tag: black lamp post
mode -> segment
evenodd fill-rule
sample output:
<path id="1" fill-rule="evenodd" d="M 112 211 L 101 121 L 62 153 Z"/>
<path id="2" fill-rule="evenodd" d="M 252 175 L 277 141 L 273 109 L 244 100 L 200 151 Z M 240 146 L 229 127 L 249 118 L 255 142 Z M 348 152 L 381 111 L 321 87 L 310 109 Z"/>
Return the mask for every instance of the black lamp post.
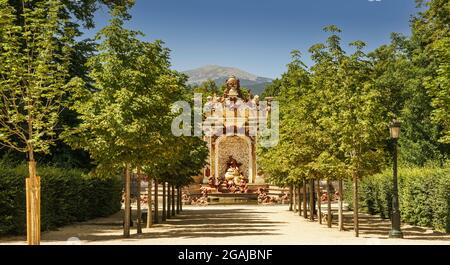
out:
<path id="1" fill-rule="evenodd" d="M 393 163 L 393 183 L 392 214 L 392 228 L 389 234 L 389 238 L 403 238 L 403 234 L 400 227 L 401 223 L 400 218 L 399 204 L 398 193 L 397 167 L 397 143 L 400 133 L 400 123 L 397 119 L 393 119 L 390 124 L 389 129 L 390 127 L 390 135 L 394 142 Z"/>

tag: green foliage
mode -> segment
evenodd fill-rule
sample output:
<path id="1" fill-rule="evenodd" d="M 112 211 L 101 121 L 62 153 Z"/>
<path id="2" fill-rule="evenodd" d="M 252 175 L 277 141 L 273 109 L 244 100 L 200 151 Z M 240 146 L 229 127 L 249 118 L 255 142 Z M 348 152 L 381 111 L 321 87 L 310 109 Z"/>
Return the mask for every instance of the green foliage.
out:
<path id="1" fill-rule="evenodd" d="M 448 140 L 449 124 L 450 116 L 448 116 L 450 103 L 449 94 L 449 51 L 448 47 L 450 10 L 448 0 L 432 0 L 430 1 L 417 1 L 423 9 L 411 19 L 411 37 L 407 38 L 397 34 L 393 36 L 392 44 L 396 58 L 393 65 L 395 70 L 387 68 L 385 72 L 392 75 L 392 81 L 398 84 L 392 88 L 401 88 L 401 93 L 399 99 L 401 107 L 400 113 L 396 113 L 403 122 L 401 142 L 403 153 L 400 158 L 407 163 L 423 166 L 427 161 L 434 160 L 444 161 L 450 153 L 450 146 Z"/>
<path id="2" fill-rule="evenodd" d="M 33 31 L 37 43 L 41 43 L 46 40 L 51 42 L 51 38 L 44 38 L 40 32 L 44 31 L 49 24 L 57 20 L 58 25 L 58 34 L 52 34 L 53 41 L 58 44 L 52 48 L 48 46 L 48 51 L 54 53 L 56 59 L 64 54 L 65 59 L 58 62 L 65 67 L 57 69 L 62 73 L 67 74 L 69 79 L 74 77 L 82 79 L 90 87 L 91 80 L 87 76 L 88 70 L 85 64 L 88 58 L 92 56 L 95 51 L 95 43 L 91 40 L 84 40 L 80 38 L 83 34 L 79 27 L 94 28 L 94 22 L 93 18 L 96 10 L 105 6 L 109 8 L 120 7 L 122 17 L 128 17 L 127 10 L 135 1 L 129 0 L 99 0 L 77 1 L 66 0 L 62 1 L 36 0 L 11 0 L 2 2 L 2 9 L 1 16 L 2 29 L 11 30 L 12 25 L 16 26 L 15 31 L 20 33 L 16 36 L 18 41 L 24 40 L 23 32 Z M 79 167 L 87 169 L 92 168 L 88 154 L 79 150 L 73 150 L 59 139 L 59 135 L 63 126 L 74 127 L 78 122 L 75 112 L 63 107 L 60 111 L 52 112 L 50 116 L 58 116 L 58 122 L 50 133 L 52 139 L 48 142 L 56 144 L 50 146 L 46 153 L 35 154 L 35 159 L 40 163 L 69 167 Z M 33 48 L 28 48 L 29 44 L 16 46 L 16 52 L 23 54 L 23 60 L 28 57 L 32 60 L 39 56 L 37 52 L 32 52 Z M 9 55 L 6 61 L 1 61 L 5 68 L 0 68 L 0 75 L 7 73 L 9 67 L 15 67 L 14 62 L 18 57 Z M 15 149 L 5 150 L 0 149 L 0 156 L 12 150 L 20 161 L 25 161 L 25 156 Z M 11 44 L 12 35 L 5 39 L 0 37 L 3 47 Z M 58 4 L 58 13 L 48 12 L 47 6 Z M 44 23 L 35 19 L 45 19 Z M 33 68 L 29 67 L 30 73 L 34 72 Z M 21 140 L 20 137 L 11 136 L 15 139 Z M 44 139 L 50 139 L 48 134 Z M 8 9 L 15 12 L 9 13 Z M 1 52 L 6 54 L 6 49 Z M 32 25 L 38 25 L 37 29 Z M 65 103 L 71 104 L 70 100 Z M 17 129 L 23 126 L 20 124 Z M 49 27 L 49 31 L 54 30 Z M 27 64 L 22 66 L 26 68 Z"/>
<path id="3" fill-rule="evenodd" d="M 444 129 L 440 141 L 444 143 L 450 144 L 450 37 L 446 37 L 435 42 L 432 46 L 436 55 L 438 65 L 436 71 L 436 77 L 427 77 L 425 80 L 425 85 L 433 97 L 432 100 L 432 105 L 434 109 L 432 113 L 432 119 L 436 124 L 440 124 Z"/>
<path id="4" fill-rule="evenodd" d="M 208 80 L 204 82 L 198 86 L 194 87 L 193 90 L 194 93 L 202 93 L 204 100 L 206 100 L 206 97 L 210 96 L 214 96 L 214 95 L 219 96 L 221 96 L 219 95 L 224 92 L 217 86 L 215 81 L 211 79 L 208 79 Z"/>
<path id="5" fill-rule="evenodd" d="M 263 100 L 267 97 L 275 97 L 279 95 L 280 94 L 281 86 L 281 80 L 277 78 L 277 79 L 274 80 L 266 87 L 261 95 L 261 99 Z"/>
<path id="6" fill-rule="evenodd" d="M 111 22 L 97 34 L 97 39 L 101 42 L 98 47 L 99 52 L 87 61 L 91 70 L 89 75 L 93 82 L 93 90 L 79 90 L 74 108 L 79 113 L 80 123 L 74 130 L 69 128 L 65 137 L 72 146 L 89 152 L 98 165 L 97 169 L 106 171 L 123 168 L 127 164 L 133 167 L 142 167 L 143 171 L 152 177 L 174 183 L 183 183 L 190 179 L 192 175 L 197 175 L 206 160 L 205 143 L 200 139 L 189 137 L 175 137 L 171 131 L 171 122 L 177 113 L 172 112 L 172 103 L 181 100 L 191 101 L 193 94 L 186 87 L 186 76 L 170 69 L 169 51 L 161 41 L 147 42 L 139 40 L 141 33 L 123 28 L 124 20 L 115 14 L 117 10 L 113 9 Z M 213 84 L 205 84 L 207 90 Z"/>
<path id="7" fill-rule="evenodd" d="M 42 230 L 47 230 L 75 222 L 82 221 L 97 217 L 107 216 L 120 210 L 121 204 L 122 185 L 121 180 L 117 175 L 89 175 L 82 171 L 75 169 L 64 169 L 46 166 L 38 168 L 38 175 L 41 176 L 41 226 Z M 11 234 L 24 234 L 26 230 L 25 193 L 25 177 L 28 173 L 28 168 L 24 164 L 16 167 L 11 167 L 4 161 L 0 161 L 0 235 Z"/>
<path id="8" fill-rule="evenodd" d="M 399 159 L 402 163 L 422 166 L 431 160 L 444 160 L 449 151 L 448 147 L 438 141 L 443 129 L 432 122 L 432 99 L 428 94 L 423 85 L 423 79 L 427 72 L 426 62 L 420 62 L 410 55 L 417 52 L 421 55 L 422 51 L 414 51 L 414 42 L 397 34 L 393 34 L 391 44 L 377 49 L 369 55 L 374 64 L 374 84 L 375 88 L 383 93 L 382 102 L 386 110 L 386 115 L 396 115 L 402 122 L 402 134 L 399 141 L 402 148 Z"/>
<path id="9" fill-rule="evenodd" d="M 314 102 L 306 95 L 311 92 L 310 75 L 307 71 L 298 54 L 293 54 L 293 60 L 288 66 L 287 72 L 283 74 L 281 79 L 272 84 L 279 87 L 273 89 L 273 94 L 266 94 L 266 96 L 277 95 L 276 100 L 279 101 L 280 111 L 280 140 L 277 146 L 269 148 L 258 147 L 258 163 L 261 167 L 261 171 L 265 174 L 267 180 L 272 183 L 283 186 L 296 182 L 308 176 L 307 164 L 311 161 L 314 151 L 309 144 L 313 143 L 314 139 L 310 137 L 311 127 L 305 124 L 313 119 L 311 115 L 311 109 L 314 107 L 308 105 Z"/>
<path id="10" fill-rule="evenodd" d="M 401 216 L 403 222 L 421 226 L 432 227 L 439 231 L 450 232 L 450 168 L 444 168 L 429 166 L 425 167 L 399 168 L 399 197 Z M 390 218 L 390 214 L 392 210 L 392 170 L 386 170 L 381 173 L 365 178 L 361 183 L 361 188 L 362 192 L 359 199 L 362 209 L 371 214 L 379 214 L 384 218 Z M 345 200 L 351 204 L 352 198 L 352 192 L 345 193 Z M 351 184 L 347 183 L 346 188 L 348 189 Z"/>
<path id="11" fill-rule="evenodd" d="M 339 162 L 349 176 L 353 174 L 359 177 L 369 175 L 380 170 L 384 162 L 385 152 L 385 142 L 388 136 L 387 125 L 388 116 L 386 116 L 382 102 L 382 92 L 376 89 L 373 84 L 373 68 L 366 55 L 362 50 L 365 45 L 362 41 L 356 41 L 348 44 L 356 50 L 351 54 L 346 54 L 341 47 L 340 36 L 336 34 L 341 31 L 333 25 L 324 29 L 332 33 L 324 44 L 317 44 L 310 48 L 315 65 L 311 67 L 313 73 L 312 82 L 319 101 L 316 117 L 319 130 L 317 141 L 323 143 L 321 151 L 325 153 L 326 160 L 318 160 L 323 168 L 329 162 L 334 161 L 330 166 Z"/>
<path id="12" fill-rule="evenodd" d="M 379 214 L 383 218 L 390 218 L 392 211 L 392 178 L 386 178 L 383 174 L 383 177 L 378 177 L 382 175 L 379 174 L 364 178 L 360 183 L 359 204 L 361 210 L 371 214 Z M 344 182 L 344 199 L 348 204 L 349 209 L 352 210 L 353 208 L 353 202 L 352 183 L 349 179 Z"/>
<path id="13" fill-rule="evenodd" d="M 222 84 L 219 88 L 217 85 L 215 81 L 210 79 L 208 79 L 201 84 L 192 88 L 193 93 L 201 93 L 203 98 L 203 103 L 206 103 L 207 96 L 212 96 L 210 97 L 216 96 L 220 97 L 225 92 L 226 88 L 226 84 Z M 241 92 L 243 100 L 249 100 L 251 95 L 251 93 L 250 89 L 244 87 L 240 87 Z"/>
<path id="14" fill-rule="evenodd" d="M 292 51 L 292 60 L 282 78 L 273 82 L 264 92 L 263 96 L 275 96 L 280 103 L 280 144 L 269 150 L 259 148 L 261 170 L 268 172 L 270 181 L 277 183 L 287 183 L 305 178 L 334 178 L 352 175 L 359 177 L 369 176 L 381 170 L 388 162 L 388 150 L 392 148 L 389 138 L 387 123 L 396 115 L 402 122 L 399 159 L 400 164 L 424 166 L 432 160 L 442 165 L 450 154 L 449 136 L 450 120 L 449 29 L 448 25 L 450 8 L 447 0 L 434 0 L 430 1 L 419 1 L 419 5 L 426 5 L 426 9 L 415 16 L 411 22 L 412 36 L 406 37 L 393 33 L 390 45 L 384 45 L 367 54 L 362 51 L 365 45 L 361 40 L 349 44 L 356 50 L 351 54 L 347 54 L 341 46 L 340 29 L 333 25 L 323 29 L 330 34 L 326 42 L 313 45 L 309 50 L 314 63 L 308 70 L 300 59 L 300 51 Z M 384 205 L 382 200 L 389 201 L 389 192 L 372 196 L 380 198 L 376 204 Z M 372 193 L 372 187 L 364 187 L 367 195 Z M 387 216 L 390 208 L 386 208 L 381 212 Z M 368 210 L 381 206 L 367 205 Z"/>
<path id="15" fill-rule="evenodd" d="M 31 1 L 23 1 L 24 7 L 20 18 L 15 16 L 17 10 L 5 0 L 1 0 L 0 5 L 0 69 L 0 145 L 30 154 L 30 159 L 33 159 L 34 152 L 48 152 L 50 144 L 54 141 L 55 129 L 59 119 L 60 112 L 65 104 L 65 97 L 75 87 L 80 85 L 80 80 L 76 78 L 70 78 L 69 73 L 70 56 L 72 49 L 74 34 L 73 30 L 61 26 L 65 20 L 61 21 L 58 16 L 62 9 L 61 1 L 43 1 L 31 6 Z"/>
<path id="16" fill-rule="evenodd" d="M 432 122 L 442 127 L 443 129 L 439 139 L 440 142 L 450 144 L 450 47 L 450 6 L 448 1 L 444 0 L 435 0 L 424 3 L 428 8 L 413 20 L 413 39 L 419 44 L 414 48 L 417 54 L 414 58 L 422 67 L 426 66 L 427 71 L 423 74 L 423 83 L 429 95 L 430 95 L 433 108 L 432 113 Z"/>
<path id="17" fill-rule="evenodd" d="M 271 175 L 269 179 L 278 183 L 298 182 L 305 178 L 341 178 L 356 174 L 359 178 L 379 171 L 385 162 L 386 140 L 388 136 L 387 123 L 388 117 L 382 102 L 382 93 L 373 84 L 373 69 L 367 57 L 362 51 L 364 43 L 360 41 L 350 43 L 356 49 L 353 54 L 347 55 L 341 47 L 340 38 L 337 34 L 340 30 L 334 26 L 329 26 L 324 30 L 331 33 L 326 42 L 314 45 L 309 50 L 315 63 L 309 70 L 301 60 L 301 52 L 293 50 L 292 59 L 287 71 L 280 80 L 274 82 L 267 92 L 277 96 L 280 106 L 280 145 L 267 150 L 260 148 L 261 163 L 262 169 Z"/>
<path id="18" fill-rule="evenodd" d="M 135 165 L 145 159 L 153 159 L 159 152 L 165 139 L 170 133 L 171 110 L 170 103 L 179 98 L 182 93 L 185 77 L 169 69 L 169 50 L 163 47 L 161 40 L 150 43 L 137 40 L 140 33 L 123 28 L 123 20 L 114 16 L 110 24 L 99 32 L 97 39 L 103 42 L 99 45 L 99 53 L 92 57 L 88 63 L 91 69 L 90 76 L 94 82 L 94 90 L 81 90 L 74 108 L 80 115 L 81 122 L 77 128 L 68 132 L 76 137 L 67 139 L 71 145 L 86 150 L 99 165 L 106 168 L 113 167 L 123 167 L 125 163 L 130 163 Z"/>
<path id="19" fill-rule="evenodd" d="M 197 176 L 201 173 L 201 169 L 205 166 L 208 155 L 208 149 L 205 142 L 201 138 L 181 136 L 182 137 L 175 138 L 173 143 L 170 143 L 171 147 L 163 151 L 165 155 L 165 159 L 156 160 L 154 165 L 146 164 L 143 169 L 150 176 L 161 181 L 166 181 L 177 186 L 184 186 L 192 183 L 192 177 Z"/>

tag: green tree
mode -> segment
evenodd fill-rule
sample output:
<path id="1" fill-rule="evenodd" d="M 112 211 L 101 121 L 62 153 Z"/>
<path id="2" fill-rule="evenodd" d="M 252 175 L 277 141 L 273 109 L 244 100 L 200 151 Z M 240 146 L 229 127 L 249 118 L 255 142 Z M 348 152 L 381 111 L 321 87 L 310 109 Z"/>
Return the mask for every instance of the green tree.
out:
<path id="1" fill-rule="evenodd" d="M 402 109 L 398 115 L 403 122 L 402 129 L 402 137 L 398 140 L 401 147 L 400 159 L 404 162 L 424 166 L 428 161 L 443 163 L 450 153 L 450 145 L 445 141 L 448 121 L 446 114 L 448 109 L 448 86 L 445 82 L 448 78 L 445 73 L 448 62 L 445 58 L 447 52 L 441 52 L 449 35 L 449 12 L 448 1 L 442 0 L 434 0 L 430 1 L 417 1 L 419 7 L 426 7 L 411 19 L 411 34 L 409 38 L 394 34 L 392 42 L 398 60 L 394 64 L 394 69 L 386 69 L 386 75 L 394 74 L 394 80 L 398 80 L 402 87 L 401 100 Z"/>
<path id="2" fill-rule="evenodd" d="M 67 140 L 74 148 L 81 148 L 90 153 L 97 164 L 97 170 L 125 169 L 126 175 L 126 206 L 129 207 L 129 189 L 130 171 L 137 167 L 142 167 L 154 159 L 161 158 L 157 154 L 166 142 L 167 136 L 171 134 L 170 123 L 173 116 L 170 107 L 170 103 L 179 98 L 182 93 L 186 77 L 170 69 L 169 50 L 163 47 L 162 41 L 156 41 L 152 43 L 144 42 L 138 39 L 141 33 L 123 28 L 123 19 L 119 16 L 121 10 L 113 9 L 110 24 L 101 30 L 96 37 L 101 43 L 98 47 L 99 52 L 87 62 L 91 70 L 89 75 L 93 82 L 93 90 L 81 90 L 76 94 L 77 100 L 74 109 L 80 114 L 80 125 L 73 130 L 68 130 Z M 124 236 L 129 236 L 129 222 L 128 209 L 126 212 Z"/>
<path id="3" fill-rule="evenodd" d="M 150 157 L 142 158 L 144 172 L 153 179 L 159 183 L 163 184 L 167 182 L 171 187 L 176 188 L 178 192 L 181 192 L 181 187 L 185 186 L 193 182 L 192 176 L 198 176 L 205 165 L 208 154 L 208 149 L 204 140 L 199 137 L 181 136 L 177 137 L 171 134 L 165 134 L 161 140 L 161 144 L 159 150 Z M 179 100 L 183 100 L 187 102 L 192 101 L 194 95 L 191 90 L 186 89 L 181 91 Z M 194 135 L 194 112 L 190 112 L 191 123 L 186 125 L 191 131 L 191 135 Z M 157 207 L 157 203 L 155 200 L 155 210 Z M 162 213 L 167 215 L 167 211 Z M 181 198 L 179 194 L 178 201 Z M 175 112 L 172 114 L 180 114 Z M 170 195 L 166 193 L 166 196 Z"/>
<path id="4" fill-rule="evenodd" d="M 91 81 L 88 76 L 88 69 L 85 65 L 88 58 L 92 56 L 95 51 L 95 42 L 89 39 L 83 39 L 82 27 L 87 28 L 94 28 L 94 15 L 95 11 L 102 7 L 113 8 L 121 8 L 121 16 L 128 17 L 127 11 L 134 1 L 130 0 L 114 0 L 110 1 L 98 0 L 86 0 L 80 1 L 62 0 L 57 16 L 60 24 L 60 28 L 65 32 L 69 32 L 72 36 L 71 45 L 69 69 L 69 78 L 78 77 L 84 80 L 86 84 L 86 89 L 90 88 Z M 73 150 L 59 138 L 59 134 L 63 131 L 64 126 L 75 127 L 78 121 L 76 113 L 68 108 L 65 108 L 61 111 L 58 123 L 55 127 L 55 141 L 49 148 L 49 152 L 45 154 L 36 153 L 35 158 L 39 163 L 52 164 L 59 167 L 70 168 L 74 167 L 92 169 L 91 161 L 87 153 L 79 150 Z M 9 0 L 8 2 L 15 11 L 13 14 L 15 16 L 14 25 L 23 27 L 25 22 L 23 14 L 28 9 L 33 9 L 42 5 L 49 0 Z M 1 149 L 0 156 L 7 156 L 12 159 L 21 161 L 25 159 L 25 155 L 13 149 Z M 58 45 L 65 45 L 63 42 Z"/>
<path id="5" fill-rule="evenodd" d="M 70 56 L 72 49 L 74 35 L 72 30 L 63 27 L 58 15 L 62 8 L 60 1 L 43 1 L 31 6 L 31 1 L 22 1 L 22 11 L 19 24 L 16 14 L 17 10 L 5 0 L 1 0 L 0 5 L 0 62 L 0 73 L 1 77 L 0 84 L 0 145 L 25 153 L 28 155 L 30 180 L 32 187 L 37 185 L 35 153 L 48 153 L 50 146 L 55 140 L 56 133 L 55 128 L 60 118 L 60 113 L 66 103 L 67 94 L 82 83 L 78 78 L 70 78 L 69 72 L 70 64 Z M 31 204 L 32 223 L 31 234 L 28 239 L 30 244 L 39 244 L 39 201 L 36 193 L 32 193 Z"/>
<path id="6" fill-rule="evenodd" d="M 280 84 L 279 93 L 274 99 L 279 101 L 280 111 L 280 140 L 277 146 L 269 148 L 258 147 L 258 161 L 268 181 L 283 186 L 287 186 L 298 182 L 305 177 L 305 167 L 311 159 L 311 150 L 306 143 L 310 143 L 308 135 L 304 134 L 305 131 L 304 120 L 308 115 L 309 107 L 305 108 L 305 98 L 303 97 L 310 88 L 309 74 L 300 60 L 300 54 L 295 50 L 292 55 L 292 61 L 288 66 L 287 72 L 283 75 L 279 82 Z"/>
<path id="7" fill-rule="evenodd" d="M 432 120 L 443 127 L 442 134 L 440 141 L 443 143 L 450 144 L 450 37 L 446 37 L 446 38 L 439 40 L 432 44 L 435 53 L 437 58 L 438 64 L 436 71 L 436 78 L 428 77 L 425 80 L 425 85 L 432 97 L 432 105 L 434 108 L 432 112 Z"/>
<path id="8" fill-rule="evenodd" d="M 211 79 L 207 79 L 209 80 L 205 81 L 201 84 L 193 89 L 195 93 L 201 93 L 205 95 L 203 96 L 213 96 L 215 93 L 218 97 L 219 96 L 220 90 L 215 81 Z"/>
<path id="9" fill-rule="evenodd" d="M 448 1 L 444 0 L 433 0 L 431 1 L 417 1 L 419 6 L 426 6 L 426 10 L 415 16 L 412 22 L 412 34 L 411 41 L 415 44 L 413 56 L 412 56 L 414 63 L 418 66 L 426 69 L 421 77 L 425 88 L 431 98 L 431 104 L 433 108 L 431 115 L 432 122 L 439 126 L 438 131 L 439 142 L 450 144 L 450 59 L 450 6 Z"/>
<path id="10" fill-rule="evenodd" d="M 270 174 L 269 179 L 277 183 L 298 183 L 309 179 L 312 186 L 313 180 L 323 179 L 332 180 L 351 176 L 354 183 L 354 192 L 357 193 L 357 185 L 360 178 L 380 170 L 385 163 L 385 148 L 387 136 L 387 118 L 381 92 L 375 88 L 373 81 L 373 66 L 362 50 L 365 44 L 359 41 L 350 44 L 357 49 L 353 54 L 347 55 L 341 47 L 338 27 L 330 26 L 324 29 L 332 33 L 325 44 L 319 43 L 309 48 L 314 64 L 308 71 L 302 62 L 298 51 L 293 51 L 292 60 L 279 82 L 278 95 L 276 99 L 280 101 L 280 144 L 272 149 L 260 151 L 262 168 Z M 358 235 L 358 209 L 356 203 L 354 209 L 355 234 Z M 311 203 L 310 210 L 314 209 Z"/>
<path id="11" fill-rule="evenodd" d="M 340 159 L 345 166 L 346 173 L 353 178 L 353 192 L 357 198 L 358 190 L 358 182 L 360 178 L 378 172 L 383 166 L 385 162 L 385 144 L 387 137 L 387 119 L 384 115 L 384 107 L 381 100 L 383 94 L 374 88 L 372 78 L 373 72 L 371 64 L 362 50 L 365 44 L 359 40 L 349 44 L 356 48 L 353 54 L 347 55 L 340 46 L 339 29 L 334 26 L 330 26 L 324 29 L 331 33 L 326 45 L 319 45 L 312 49 L 313 56 L 318 62 L 312 67 L 314 84 L 317 85 L 316 90 L 326 91 L 327 96 L 322 97 L 328 101 L 321 105 L 326 114 L 326 118 L 322 120 L 323 124 L 322 128 L 329 132 L 331 142 L 337 143 L 334 149 L 332 143 L 328 150 L 337 150 L 334 156 Z M 355 237 L 359 235 L 358 222 L 358 206 L 355 199 L 354 212 Z"/>
<path id="12" fill-rule="evenodd" d="M 273 80 L 264 90 L 261 96 L 262 100 L 263 99 L 267 97 L 275 97 L 279 95 L 281 87 L 281 80 L 277 78 L 278 79 Z"/>

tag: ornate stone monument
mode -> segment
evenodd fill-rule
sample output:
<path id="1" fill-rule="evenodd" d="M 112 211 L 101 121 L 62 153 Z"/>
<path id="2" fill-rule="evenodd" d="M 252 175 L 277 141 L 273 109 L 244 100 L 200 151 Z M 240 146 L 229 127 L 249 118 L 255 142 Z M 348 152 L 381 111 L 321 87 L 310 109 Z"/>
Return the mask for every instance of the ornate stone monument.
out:
<path id="1" fill-rule="evenodd" d="M 251 98 L 244 99 L 240 87 L 240 80 L 234 76 L 230 76 L 226 82 L 226 88 L 221 98 L 215 96 L 208 98 L 208 103 L 215 106 L 207 116 L 213 116 L 223 121 L 222 125 L 214 127 L 214 130 L 222 130 L 222 134 L 214 134 L 205 136 L 209 149 L 209 155 L 208 168 L 210 173 L 209 177 L 209 185 L 216 188 L 220 192 L 244 193 L 248 192 L 248 184 L 252 184 L 256 182 L 256 174 L 257 170 L 256 157 L 256 149 L 257 137 L 254 132 L 257 131 L 258 113 L 248 113 L 251 111 L 257 111 L 257 106 L 259 102 L 259 96 Z M 244 108 L 247 108 L 253 106 L 252 110 L 244 111 L 240 111 Z M 260 178 L 257 182 L 261 183 Z"/>

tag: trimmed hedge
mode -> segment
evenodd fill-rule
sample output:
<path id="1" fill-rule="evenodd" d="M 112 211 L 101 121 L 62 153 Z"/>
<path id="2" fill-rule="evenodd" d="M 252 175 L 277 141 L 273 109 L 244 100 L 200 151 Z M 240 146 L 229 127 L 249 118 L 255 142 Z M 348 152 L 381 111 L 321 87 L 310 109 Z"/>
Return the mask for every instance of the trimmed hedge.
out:
<path id="1" fill-rule="evenodd" d="M 38 175 L 41 176 L 41 230 L 47 230 L 75 222 L 82 221 L 97 217 L 107 216 L 120 210 L 121 204 L 121 199 L 122 183 L 120 177 L 110 176 L 91 176 L 80 170 L 76 169 L 65 169 L 38 165 Z M 25 177 L 28 176 L 28 170 L 26 165 L 14 167 L 9 167 L 0 161 L 0 235 L 13 234 L 26 234 L 26 211 L 25 188 Z"/>
<path id="2" fill-rule="evenodd" d="M 450 168 L 428 167 L 415 167 L 413 168 L 399 168 L 398 176 L 399 186 L 399 198 L 401 217 L 402 221 L 410 224 L 429 227 L 442 232 L 450 232 Z M 359 198 L 361 210 L 373 214 L 379 214 L 384 218 L 390 218 L 390 214 L 392 210 L 392 170 L 385 170 L 384 172 L 363 179 L 360 183 L 360 198 Z M 352 200 L 351 182 L 346 182 L 345 200 L 351 204 Z"/>

